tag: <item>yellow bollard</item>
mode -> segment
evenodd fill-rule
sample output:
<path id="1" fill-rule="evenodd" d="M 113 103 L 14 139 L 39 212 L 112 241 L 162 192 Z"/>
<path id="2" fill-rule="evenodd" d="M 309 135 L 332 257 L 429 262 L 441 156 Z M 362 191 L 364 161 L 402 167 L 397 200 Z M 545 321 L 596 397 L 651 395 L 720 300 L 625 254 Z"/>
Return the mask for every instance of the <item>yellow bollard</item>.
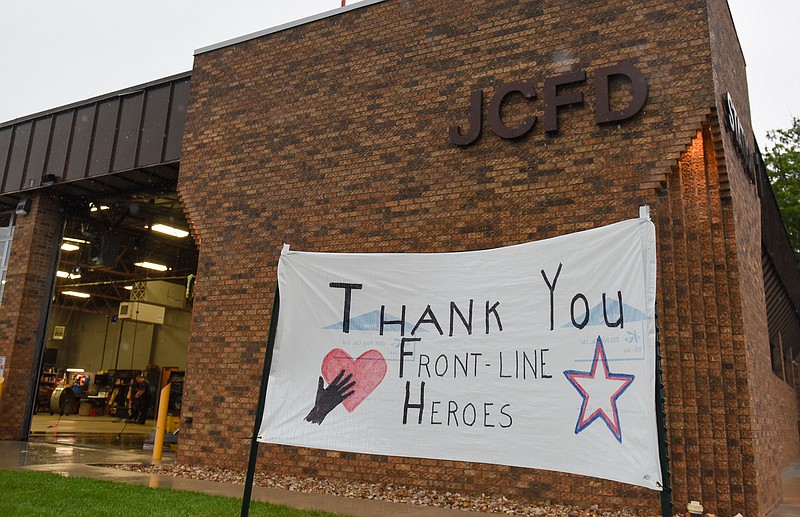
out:
<path id="1" fill-rule="evenodd" d="M 161 463 L 163 448 L 169 398 L 171 384 L 168 383 L 161 391 L 158 411 L 152 460 L 152 463 L 157 464 Z"/>

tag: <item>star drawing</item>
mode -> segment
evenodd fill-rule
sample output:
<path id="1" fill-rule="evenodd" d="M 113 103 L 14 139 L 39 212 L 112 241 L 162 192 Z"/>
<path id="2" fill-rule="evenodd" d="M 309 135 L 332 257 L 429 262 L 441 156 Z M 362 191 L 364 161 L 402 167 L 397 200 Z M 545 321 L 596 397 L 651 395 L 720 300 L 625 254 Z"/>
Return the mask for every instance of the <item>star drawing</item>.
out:
<path id="1" fill-rule="evenodd" d="M 563 372 L 567 379 L 579 393 L 583 399 L 575 430 L 576 435 L 585 429 L 593 422 L 598 419 L 603 420 L 616 439 L 622 444 L 622 434 L 617 405 L 617 400 L 625 391 L 634 380 L 635 376 L 631 374 L 614 373 L 610 372 L 602 340 L 598 335 L 593 359 L 590 371 L 567 370 Z"/>

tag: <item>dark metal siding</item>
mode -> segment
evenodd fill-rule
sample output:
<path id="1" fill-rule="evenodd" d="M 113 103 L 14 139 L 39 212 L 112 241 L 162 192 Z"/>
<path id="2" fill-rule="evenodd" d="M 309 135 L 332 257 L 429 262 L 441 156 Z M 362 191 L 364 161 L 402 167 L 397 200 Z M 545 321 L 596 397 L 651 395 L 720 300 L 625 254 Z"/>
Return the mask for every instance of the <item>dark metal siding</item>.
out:
<path id="1" fill-rule="evenodd" d="M 26 190 L 47 187 L 54 183 L 60 190 L 94 189 L 86 180 L 103 180 L 101 190 L 127 187 L 152 183 L 150 176 L 167 181 L 174 181 L 180 154 L 185 114 L 189 93 L 189 74 L 183 74 L 10 122 L 0 128 L 0 203 L 9 205 Z M 110 175 L 125 173 L 122 178 L 111 180 Z M 173 165 L 168 171 L 162 167 L 168 164 Z"/>
<path id="2" fill-rule="evenodd" d="M 54 128 L 46 154 L 47 166 L 47 174 L 51 174 L 57 177 L 61 176 L 65 168 L 69 147 L 71 130 L 74 116 L 73 110 L 55 115 Z M 31 179 L 36 180 L 36 177 Z"/>
<path id="3" fill-rule="evenodd" d="M 762 172 L 759 176 L 761 198 L 762 232 L 762 262 L 770 341 L 776 344 L 780 341 L 785 349 L 790 348 L 794 359 L 800 355 L 800 270 L 786 231 L 777 201 L 762 163 L 761 168 Z"/>
<path id="4" fill-rule="evenodd" d="M 762 253 L 762 264 L 764 268 L 764 280 L 769 327 L 770 341 L 777 344 L 779 335 L 784 347 L 793 347 L 793 357 L 797 355 L 800 350 L 800 320 L 794 305 L 773 263 L 766 253 Z"/>
<path id="5" fill-rule="evenodd" d="M 170 117 L 163 161 L 168 162 L 180 159 L 184 124 L 189 96 L 189 80 L 174 84 L 172 94 L 171 119 Z"/>
<path id="6" fill-rule="evenodd" d="M 52 118 L 38 119 L 34 124 L 34 131 L 27 170 L 27 174 L 29 178 L 40 177 L 44 174 L 46 162 L 47 151 L 47 147 L 49 143 L 52 124 Z M 26 186 L 32 186 L 30 179 Z"/>
<path id="7" fill-rule="evenodd" d="M 118 121 L 119 99 L 113 99 L 98 104 L 98 109 L 92 146 L 92 152 L 89 167 L 88 176 L 94 176 L 105 173 L 111 169 L 111 161 L 113 153 L 115 133 Z"/>
<path id="8" fill-rule="evenodd" d="M 122 100 L 121 112 L 119 126 L 117 134 L 114 163 L 112 168 L 115 170 L 123 170 L 133 168 L 135 161 L 135 156 L 138 144 L 144 98 L 144 94 L 135 94 Z"/>
<path id="9" fill-rule="evenodd" d="M 10 152 L 10 147 L 13 130 L 10 128 L 0 128 L 0 171 L 4 171 L 7 169 L 8 159 Z M 5 173 L 0 178 L 0 192 L 4 191 L 5 185 Z"/>
<path id="10" fill-rule="evenodd" d="M 61 179 L 65 181 L 78 180 L 86 177 L 87 165 L 96 108 L 95 104 L 86 107 L 77 109 L 72 129 L 72 141 L 70 146 L 70 150 L 66 175 L 61 175 Z"/>
<path id="11" fill-rule="evenodd" d="M 167 116 L 169 111 L 171 88 L 167 87 L 155 88 L 146 96 L 146 106 L 144 113 L 141 131 L 141 139 L 137 161 L 139 165 L 149 165 L 161 162 L 166 138 Z"/>
<path id="12" fill-rule="evenodd" d="M 23 169 L 28 151 L 32 128 L 32 122 L 27 122 L 18 125 L 14 131 L 11 150 L 11 154 L 9 162 L 8 171 L 6 175 L 5 188 L 11 190 L 20 190 L 23 176 Z"/>

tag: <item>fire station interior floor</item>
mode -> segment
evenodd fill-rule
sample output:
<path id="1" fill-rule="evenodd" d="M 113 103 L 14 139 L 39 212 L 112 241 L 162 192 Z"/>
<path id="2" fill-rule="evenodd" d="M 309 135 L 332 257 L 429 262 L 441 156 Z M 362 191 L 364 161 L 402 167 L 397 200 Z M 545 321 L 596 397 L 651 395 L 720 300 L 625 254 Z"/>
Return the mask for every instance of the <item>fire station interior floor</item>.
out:
<path id="1" fill-rule="evenodd" d="M 50 415 L 44 414 L 36 414 L 31 421 L 30 441 L 54 443 L 66 445 L 78 445 L 104 449 L 119 450 L 142 451 L 145 441 L 149 438 L 155 427 L 155 420 L 149 420 L 143 425 L 125 422 L 125 420 L 109 416 Z M 150 451 L 144 451 L 151 455 Z"/>

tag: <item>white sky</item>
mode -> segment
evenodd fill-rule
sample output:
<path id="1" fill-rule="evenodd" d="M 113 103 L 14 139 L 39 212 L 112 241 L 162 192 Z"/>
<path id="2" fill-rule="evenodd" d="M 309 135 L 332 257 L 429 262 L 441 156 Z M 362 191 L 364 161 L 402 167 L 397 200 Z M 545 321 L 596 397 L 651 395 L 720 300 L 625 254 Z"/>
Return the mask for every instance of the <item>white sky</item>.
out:
<path id="1" fill-rule="evenodd" d="M 0 123 L 175 74 L 191 70 L 193 50 L 340 7 L 341 0 L 225 0 L 139 0 L 133 3 L 114 0 L 0 0 Z M 800 0 L 729 0 L 747 63 L 753 125 L 762 152 L 767 143 L 766 130 L 790 127 L 792 115 L 800 117 L 800 59 Z"/>

